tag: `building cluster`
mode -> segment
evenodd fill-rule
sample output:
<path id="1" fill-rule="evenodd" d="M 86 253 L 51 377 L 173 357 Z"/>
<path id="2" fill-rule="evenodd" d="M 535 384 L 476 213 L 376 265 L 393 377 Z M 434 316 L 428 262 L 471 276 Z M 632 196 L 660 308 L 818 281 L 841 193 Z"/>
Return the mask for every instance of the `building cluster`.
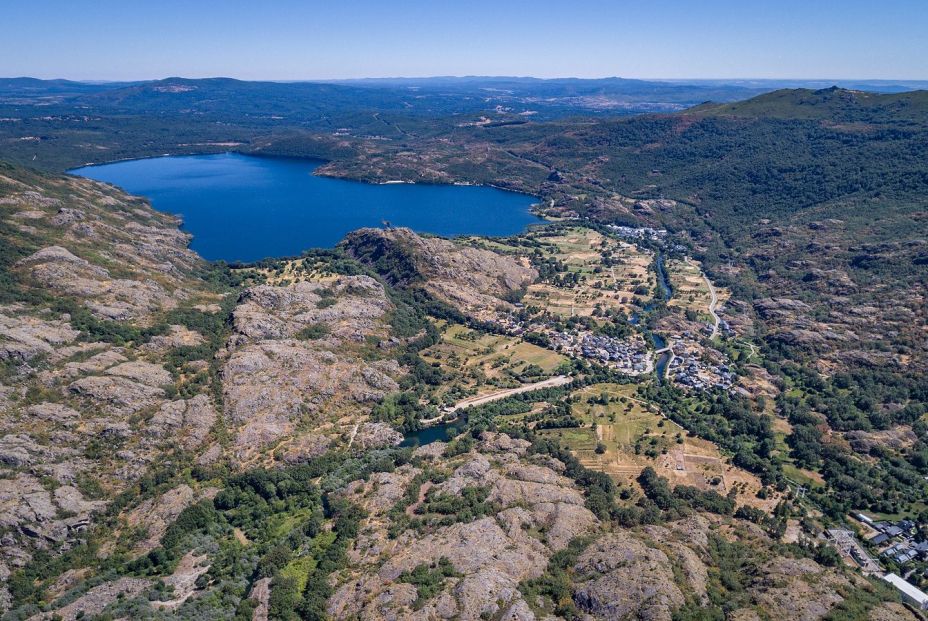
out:
<path id="1" fill-rule="evenodd" d="M 901 567 L 906 565 L 913 568 L 904 575 L 909 576 L 917 571 L 922 571 L 923 567 L 922 563 L 928 562 L 928 541 L 918 541 L 919 526 L 914 520 L 884 521 L 874 520 L 865 514 L 859 513 L 854 517 L 877 533 L 868 538 L 867 542 L 879 551 L 879 558 L 885 561 L 891 561 Z M 897 588 L 906 600 L 923 610 L 928 610 L 928 595 L 903 578 L 893 573 L 888 573 L 882 578 Z M 928 575 L 928 570 L 923 574 Z"/>
<path id="2" fill-rule="evenodd" d="M 631 240 L 641 240 L 662 241 L 666 239 L 668 232 L 663 229 L 656 229 L 648 227 L 632 227 L 609 224 L 607 228 L 618 237 Z"/>
<path id="3" fill-rule="evenodd" d="M 702 391 L 714 388 L 731 389 L 736 379 L 736 375 L 720 352 L 713 351 L 714 356 L 705 356 L 706 350 L 693 340 L 691 333 L 685 333 L 681 336 L 671 336 L 673 356 L 669 363 L 668 376 L 674 383 L 695 390 Z"/>
<path id="4" fill-rule="evenodd" d="M 916 541 L 918 530 L 918 524 L 911 520 L 901 520 L 896 522 L 886 521 L 873 521 L 867 515 L 859 514 L 858 518 L 878 533 L 868 539 L 868 543 L 880 550 L 880 557 L 887 559 L 891 559 L 901 566 L 914 560 L 928 561 L 928 541 Z"/>
<path id="5" fill-rule="evenodd" d="M 618 339 L 585 331 L 574 333 L 555 331 L 551 331 L 548 336 L 554 348 L 565 353 L 578 357 L 594 360 L 612 367 L 622 372 L 633 375 L 646 373 L 652 371 L 652 359 L 644 340 L 638 336 L 626 339 Z"/>

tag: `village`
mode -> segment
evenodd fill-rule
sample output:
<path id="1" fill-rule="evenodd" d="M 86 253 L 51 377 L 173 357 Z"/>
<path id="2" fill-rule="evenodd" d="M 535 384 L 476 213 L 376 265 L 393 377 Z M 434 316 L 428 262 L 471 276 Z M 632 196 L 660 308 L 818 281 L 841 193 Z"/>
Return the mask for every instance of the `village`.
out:
<path id="1" fill-rule="evenodd" d="M 736 379 L 736 375 L 722 354 L 716 351 L 705 348 L 698 343 L 690 332 L 685 332 L 679 336 L 674 335 L 670 337 L 671 344 L 670 349 L 673 355 L 668 364 L 667 377 L 679 386 L 699 391 L 703 391 L 715 388 L 726 390 L 731 389 Z"/>
<path id="2" fill-rule="evenodd" d="M 595 360 L 619 371 L 631 375 L 638 375 L 651 372 L 653 368 L 653 358 L 649 352 L 643 338 L 638 335 L 625 339 L 618 339 L 587 331 L 580 331 L 575 333 L 551 331 L 548 336 L 553 347 L 557 350 L 572 356 Z"/>
<path id="3" fill-rule="evenodd" d="M 669 274 L 673 287 L 661 279 L 667 277 L 655 265 L 657 257 L 653 251 L 637 246 L 637 242 L 652 242 L 667 250 L 670 243 L 668 232 L 662 229 L 608 225 L 606 235 L 590 229 L 572 228 L 557 236 L 543 238 L 548 245 L 547 255 L 577 277 L 530 285 L 524 301 L 515 304 L 515 312 L 497 313 L 492 322 L 505 334 L 525 338 L 565 355 L 597 362 L 624 374 L 638 376 L 658 371 L 660 377 L 687 391 L 730 390 L 737 379 L 730 363 L 722 353 L 703 344 L 704 340 L 732 334 L 728 325 L 715 314 L 715 290 L 696 264 L 688 258 L 673 260 Z M 713 319 L 700 328 L 664 332 L 664 336 L 656 335 L 653 347 L 639 323 L 641 313 L 650 311 L 654 304 L 642 295 L 663 287 L 673 308 L 701 310 L 700 316 Z M 623 313 L 636 331 L 626 336 L 612 336 L 595 329 L 609 313 Z M 572 327 L 564 325 L 564 319 L 578 316 L 588 317 L 595 321 Z"/>

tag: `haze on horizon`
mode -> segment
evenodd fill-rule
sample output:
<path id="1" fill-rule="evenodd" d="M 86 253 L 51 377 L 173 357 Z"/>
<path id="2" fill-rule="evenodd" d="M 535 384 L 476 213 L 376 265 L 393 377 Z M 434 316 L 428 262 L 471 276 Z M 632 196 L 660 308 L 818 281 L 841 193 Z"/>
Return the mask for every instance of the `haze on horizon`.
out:
<path id="1" fill-rule="evenodd" d="M 39 1 L 13 0 L 4 9 L 4 36 L 0 38 L 0 75 L 85 80 L 143 80 L 172 76 L 197 77 L 225 76 L 250 80 L 300 80 L 477 75 L 592 78 L 610 76 L 650 79 L 928 80 L 928 54 L 924 54 L 924 27 L 928 22 L 928 3 L 918 0 L 886 0 L 877 8 L 865 0 L 807 2 L 792 0 L 770 3 L 757 0 L 707 0 L 697 8 L 682 0 L 658 0 L 648 3 L 594 0 L 571 5 L 547 0 L 498 3 L 481 0 L 464 3 L 411 1 L 400 6 L 368 0 L 334 3 L 279 0 L 270 7 L 242 0 L 123 2 L 115 0 Z"/>

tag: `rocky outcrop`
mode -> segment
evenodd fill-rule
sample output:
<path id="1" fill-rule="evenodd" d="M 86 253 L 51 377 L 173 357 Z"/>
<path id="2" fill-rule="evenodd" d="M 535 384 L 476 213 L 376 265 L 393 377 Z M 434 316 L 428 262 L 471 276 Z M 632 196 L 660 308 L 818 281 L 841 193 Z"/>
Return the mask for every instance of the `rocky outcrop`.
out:
<path id="1" fill-rule="evenodd" d="M 223 367 L 223 391 L 229 420 L 238 427 L 235 442 L 239 457 L 271 445 L 278 439 L 293 433 L 302 420 L 319 425 L 323 409 L 349 405 L 370 407 L 388 393 L 398 389 L 398 385 L 388 376 L 358 360 L 311 348 L 297 340 L 256 342 L 234 352 Z"/>
<path id="2" fill-rule="evenodd" d="M 663 551 L 653 548 L 622 531 L 607 535 L 593 543 L 579 558 L 573 569 L 577 574 L 574 598 L 580 608 L 589 612 L 598 618 L 611 619 L 635 618 L 650 621 L 670 621 L 674 610 L 683 605 L 685 598 L 679 587 L 675 584 L 671 562 Z"/>
<path id="3" fill-rule="evenodd" d="M 401 443 L 403 439 L 403 435 L 395 430 L 387 424 L 379 422 L 367 422 L 360 426 L 354 440 L 354 447 L 362 450 L 395 446 Z"/>
<path id="4" fill-rule="evenodd" d="M 820 619 L 830 612 L 832 608 L 843 600 L 842 591 L 852 586 L 848 578 L 826 570 L 810 559 L 799 559 L 777 558 L 763 564 L 764 574 L 751 589 L 754 601 L 763 609 L 776 610 L 785 618 L 801 621 L 814 621 Z"/>
<path id="5" fill-rule="evenodd" d="M 63 345 L 74 341 L 79 333 L 66 322 L 60 319 L 45 319 L 29 315 L 24 307 L 20 306 L 0 307 L 0 361 L 27 362 L 41 355 L 49 355 Z"/>
<path id="6" fill-rule="evenodd" d="M 346 490 L 348 498 L 364 507 L 372 516 L 369 526 L 362 533 L 350 555 L 361 575 L 340 585 L 329 603 L 329 613 L 336 618 L 453 618 L 470 619 L 493 618 L 534 619 L 531 609 L 522 599 L 519 582 L 542 575 L 553 552 L 564 548 L 571 539 L 595 530 L 600 522 L 583 505 L 583 497 L 570 480 L 546 467 L 521 461 L 516 452 L 498 450 L 504 446 L 524 449 L 520 442 L 502 434 L 486 434 L 479 450 L 446 460 L 435 453 L 432 458 L 451 470 L 450 476 L 442 483 L 425 483 L 418 491 L 419 501 L 406 510 L 410 516 L 429 494 L 461 495 L 467 488 L 489 487 L 489 498 L 500 510 L 494 515 L 447 525 L 423 533 L 408 529 L 392 542 L 387 536 L 382 518 L 403 496 L 419 470 L 409 466 L 371 476 L 369 480 L 352 483 Z M 436 564 L 442 557 L 450 561 L 459 576 L 446 579 L 441 592 L 413 612 L 416 590 L 396 581 L 401 575 L 422 564 Z"/>
<path id="7" fill-rule="evenodd" d="M 161 441 L 170 441 L 175 443 L 186 450 L 193 450 L 199 447 L 204 441 L 218 418 L 217 413 L 209 397 L 205 395 L 198 395 L 189 400 L 181 400 L 164 403 L 148 422 L 147 429 L 151 437 Z"/>
<path id="8" fill-rule="evenodd" d="M 171 325 L 167 334 L 152 337 L 141 349 L 147 352 L 164 353 L 172 349 L 183 347 L 194 347 L 204 343 L 204 339 L 202 335 L 183 326 L 177 325 Z"/>
<path id="9" fill-rule="evenodd" d="M 222 368 L 223 392 L 227 416 L 236 429 L 234 453 L 240 460 L 272 446 L 282 439 L 296 434 L 301 424 L 317 430 L 327 421 L 333 422 L 332 433 L 339 432 L 333 414 L 351 409 L 354 418 L 398 387 L 394 377 L 400 374 L 399 366 L 388 361 L 368 362 L 352 351 L 369 339 L 379 339 L 387 336 L 386 315 L 392 307 L 382 286 L 369 276 L 341 277 L 330 283 L 301 282 L 284 287 L 259 286 L 246 291 L 233 314 L 234 333 L 230 339 L 228 356 Z M 381 431 L 370 435 L 372 442 L 378 438 L 390 443 L 395 441 L 395 436 L 388 437 Z"/>
<path id="10" fill-rule="evenodd" d="M 17 537 L 7 532 L 3 545 L 4 557 L 13 557 L 18 563 L 29 559 L 30 554 L 27 550 L 31 547 L 48 548 L 75 542 L 89 525 L 93 513 L 101 508 L 104 503 L 86 500 L 76 488 L 69 486 L 62 486 L 52 490 L 43 485 L 41 480 L 29 474 L 21 473 L 14 477 L 0 479 L 0 528 L 18 533 Z"/>
<path id="11" fill-rule="evenodd" d="M 234 326 L 239 341 L 293 338 L 300 338 L 301 331 L 312 326 L 326 326 L 312 340 L 334 345 L 340 342 L 363 342 L 365 336 L 377 331 L 377 323 L 392 307 L 382 286 L 375 280 L 367 276 L 341 277 L 332 283 L 300 282 L 284 287 L 260 286 L 249 289 L 243 295 L 234 313 Z"/>
<path id="12" fill-rule="evenodd" d="M 102 613 L 106 607 L 119 599 L 132 598 L 151 586 L 151 581 L 140 578 L 121 578 L 114 581 L 104 583 L 94 587 L 74 601 L 57 610 L 30 617 L 30 621 L 47 621 L 53 619 L 60 619 L 64 621 L 71 621 L 84 618 L 90 619 L 96 617 Z"/>
<path id="13" fill-rule="evenodd" d="M 435 295 L 455 307 L 483 319 L 490 319 L 497 308 L 511 309 L 511 304 L 505 301 L 510 295 L 532 283 L 538 276 L 537 271 L 514 258 L 486 250 L 464 246 L 449 240 L 420 236 L 405 228 L 391 229 L 363 229 L 350 233 L 341 244 L 355 258 L 372 266 L 393 283 L 422 286 Z"/>
<path id="14" fill-rule="evenodd" d="M 107 319 L 120 320 L 143 317 L 153 311 L 176 306 L 176 301 L 155 280 L 147 279 L 141 281 L 112 277 L 108 269 L 92 264 L 60 246 L 49 246 L 20 261 L 18 267 L 23 270 L 29 279 L 57 293 L 85 299 L 86 306 L 96 314 Z"/>
<path id="15" fill-rule="evenodd" d="M 123 377 L 91 376 L 73 382 L 68 387 L 71 392 L 85 397 L 114 411 L 125 414 L 130 414 L 158 403 L 165 395 L 162 388 L 139 383 Z"/>

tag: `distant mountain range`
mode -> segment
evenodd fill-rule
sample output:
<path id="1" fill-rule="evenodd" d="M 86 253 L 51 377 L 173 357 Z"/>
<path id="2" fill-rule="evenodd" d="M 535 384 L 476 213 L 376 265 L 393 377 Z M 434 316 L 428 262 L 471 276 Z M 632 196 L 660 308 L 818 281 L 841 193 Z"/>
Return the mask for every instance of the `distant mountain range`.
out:
<path id="1" fill-rule="evenodd" d="M 704 80 L 682 81 L 652 81 L 617 78 L 590 79 L 469 76 L 465 77 L 385 78 L 307 82 L 255 82 L 224 78 L 190 79 L 174 77 L 162 80 L 130 82 L 85 82 L 24 78 L 0 78 L 0 106 L 38 105 L 76 107 L 101 113 L 168 112 L 186 111 L 204 114 L 258 115 L 264 113 L 287 118 L 336 115 L 347 105 L 357 110 L 396 111 L 427 116 L 478 113 L 484 111 L 512 113 L 546 119 L 582 114 L 613 115 L 676 111 L 709 101 L 723 103 L 743 100 L 784 87 L 820 88 L 833 85 L 831 81 Z M 879 92 L 900 92 L 928 87 L 928 82 L 904 81 L 841 81 L 833 83 L 846 88 Z"/>

